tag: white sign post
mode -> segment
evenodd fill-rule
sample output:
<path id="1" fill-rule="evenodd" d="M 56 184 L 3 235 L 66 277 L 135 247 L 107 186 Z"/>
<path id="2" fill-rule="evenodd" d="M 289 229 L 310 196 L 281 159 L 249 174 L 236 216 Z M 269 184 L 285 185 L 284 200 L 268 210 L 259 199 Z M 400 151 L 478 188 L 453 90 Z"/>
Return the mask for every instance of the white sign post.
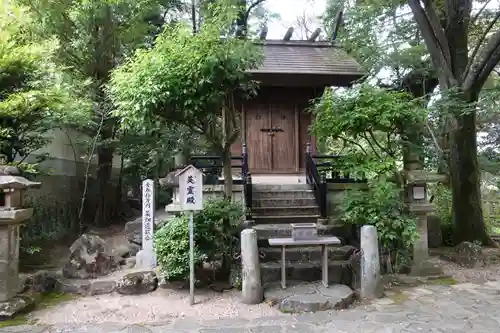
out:
<path id="1" fill-rule="evenodd" d="M 156 255 L 154 250 L 153 239 L 154 222 L 155 204 L 155 192 L 154 183 L 152 179 L 147 179 L 142 182 L 142 250 L 137 253 L 136 260 L 136 267 L 147 269 L 152 269 L 156 267 Z"/>
<path id="2" fill-rule="evenodd" d="M 179 195 L 180 205 L 182 210 L 188 212 L 189 222 L 189 235 L 190 257 L 190 305 L 194 305 L 194 284 L 195 280 L 194 267 L 194 237 L 193 214 L 194 211 L 199 211 L 203 209 L 203 173 L 192 165 L 190 165 L 177 173 L 179 180 Z"/>

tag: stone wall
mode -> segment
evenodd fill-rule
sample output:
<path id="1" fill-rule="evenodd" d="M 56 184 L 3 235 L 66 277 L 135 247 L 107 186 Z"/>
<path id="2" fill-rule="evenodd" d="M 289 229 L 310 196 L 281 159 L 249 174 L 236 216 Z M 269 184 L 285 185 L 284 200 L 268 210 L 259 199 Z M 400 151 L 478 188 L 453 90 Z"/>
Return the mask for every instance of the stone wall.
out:
<path id="1" fill-rule="evenodd" d="M 224 185 L 204 185 L 203 188 L 203 192 L 204 200 L 208 200 L 216 198 L 222 198 L 224 194 Z M 243 185 L 234 185 L 233 183 L 233 189 L 232 200 L 235 202 L 239 202 L 243 203 L 244 202 L 244 198 Z"/>
<path id="2" fill-rule="evenodd" d="M 339 219 L 339 206 L 344 196 L 345 191 L 357 189 L 361 189 L 366 188 L 366 184 L 362 183 L 328 183 L 327 208 L 328 224 L 334 226 L 333 235 L 334 233 L 337 237 L 341 237 L 347 240 L 348 244 L 356 244 L 358 236 L 355 232 L 353 226 L 349 225 L 344 225 Z"/>
<path id="3" fill-rule="evenodd" d="M 338 210 L 339 205 L 342 201 L 344 194 L 346 190 L 357 189 L 361 189 L 366 188 L 366 184 L 362 183 L 328 183 L 328 196 L 327 194 L 328 203 L 327 212 L 330 224 L 334 224 L 338 223 L 339 209 Z"/>

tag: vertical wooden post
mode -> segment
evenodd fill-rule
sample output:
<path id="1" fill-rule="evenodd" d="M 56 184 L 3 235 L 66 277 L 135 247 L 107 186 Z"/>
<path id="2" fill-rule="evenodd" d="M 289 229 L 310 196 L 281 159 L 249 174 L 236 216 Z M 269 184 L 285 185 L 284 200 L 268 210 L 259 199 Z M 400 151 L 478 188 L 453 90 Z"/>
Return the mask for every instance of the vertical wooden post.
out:
<path id="1" fill-rule="evenodd" d="M 319 183 L 320 189 L 320 210 L 321 218 L 324 219 L 327 217 L 327 191 L 328 191 L 327 187 L 326 176 L 324 172 L 323 171 L 320 175 L 320 185 Z"/>

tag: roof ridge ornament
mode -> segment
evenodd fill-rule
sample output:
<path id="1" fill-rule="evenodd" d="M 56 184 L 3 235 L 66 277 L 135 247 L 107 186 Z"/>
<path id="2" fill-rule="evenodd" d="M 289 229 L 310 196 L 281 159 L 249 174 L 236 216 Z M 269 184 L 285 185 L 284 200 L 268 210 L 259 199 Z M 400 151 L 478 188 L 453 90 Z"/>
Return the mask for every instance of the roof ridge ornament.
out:
<path id="1" fill-rule="evenodd" d="M 294 28 L 293 27 L 289 27 L 286 33 L 283 38 L 284 41 L 290 41 L 291 38 L 293 34 L 294 30 Z"/>

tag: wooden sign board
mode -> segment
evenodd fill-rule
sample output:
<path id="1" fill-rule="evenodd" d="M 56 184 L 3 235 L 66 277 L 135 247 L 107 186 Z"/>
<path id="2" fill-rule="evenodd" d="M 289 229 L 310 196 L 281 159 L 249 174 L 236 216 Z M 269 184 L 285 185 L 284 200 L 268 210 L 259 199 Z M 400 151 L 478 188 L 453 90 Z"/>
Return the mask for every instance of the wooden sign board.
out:
<path id="1" fill-rule="evenodd" d="M 186 211 L 201 211 L 203 208 L 203 173 L 191 164 L 177 173 L 179 181 L 179 198 L 181 210 Z"/>

